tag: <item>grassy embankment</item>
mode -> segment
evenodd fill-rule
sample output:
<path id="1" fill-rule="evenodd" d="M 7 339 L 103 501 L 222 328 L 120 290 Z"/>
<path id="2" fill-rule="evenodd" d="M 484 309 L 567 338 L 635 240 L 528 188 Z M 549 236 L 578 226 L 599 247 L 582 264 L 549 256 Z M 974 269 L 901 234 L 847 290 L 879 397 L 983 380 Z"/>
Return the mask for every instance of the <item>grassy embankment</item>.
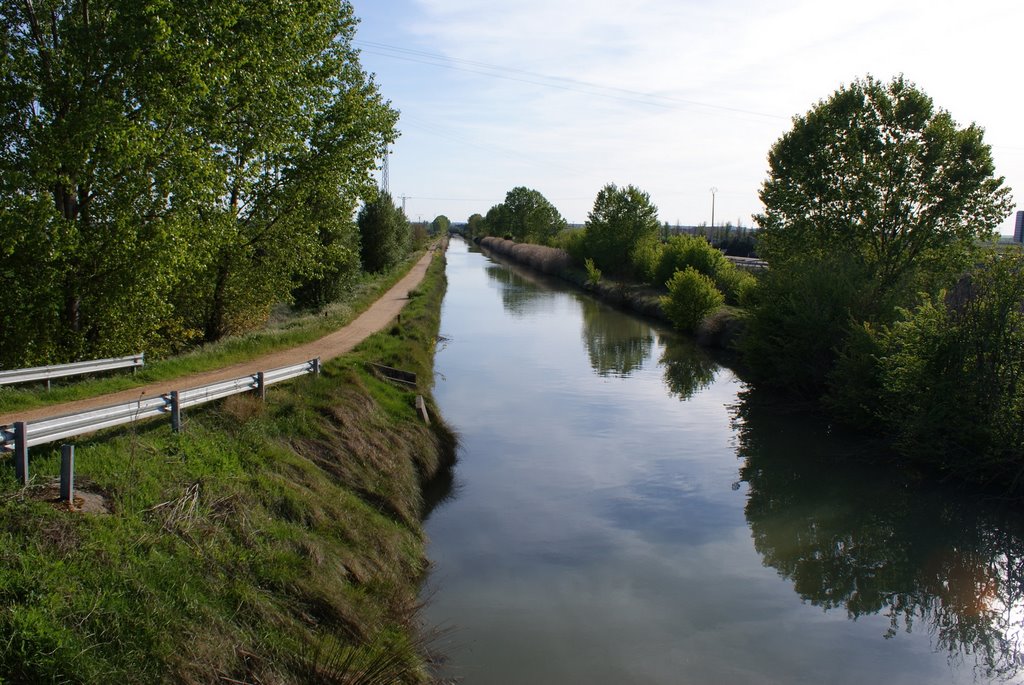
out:
<path id="1" fill-rule="evenodd" d="M 384 274 L 363 274 L 346 297 L 317 312 L 292 311 L 285 308 L 275 312 L 266 326 L 246 334 L 203 345 L 184 354 L 164 359 L 147 359 L 146 366 L 133 374 L 118 372 L 105 376 L 86 379 L 58 379 L 50 392 L 40 392 L 38 387 L 14 386 L 0 386 L 0 414 L 81 399 L 114 392 L 155 382 L 216 369 L 315 340 L 349 323 L 404 276 L 424 252 L 416 251 L 409 258 Z"/>
<path id="2" fill-rule="evenodd" d="M 355 352 L 325 365 L 323 375 L 272 387 L 266 404 L 251 396 L 237 396 L 187 413 L 184 432 L 174 435 L 163 420 L 78 441 L 76 456 L 77 484 L 84 493 L 102 494 L 110 513 L 71 513 L 52 501 L 52 485 L 60 466 L 57 449 L 32 449 L 33 483 L 22 490 L 7 467 L 0 471 L 0 682 L 154 683 L 421 682 L 428 678 L 416 620 L 418 585 L 427 567 L 421 521 L 429 505 L 422 493 L 451 475 L 455 438 L 434 411 L 430 396 L 433 356 L 445 283 L 443 259 L 438 257 L 396 325 L 364 342 Z M 419 389 L 400 388 L 375 376 L 367 367 L 371 360 L 413 371 L 419 376 Z M 413 406 L 416 393 L 426 396 L 433 422 L 425 426 Z"/>

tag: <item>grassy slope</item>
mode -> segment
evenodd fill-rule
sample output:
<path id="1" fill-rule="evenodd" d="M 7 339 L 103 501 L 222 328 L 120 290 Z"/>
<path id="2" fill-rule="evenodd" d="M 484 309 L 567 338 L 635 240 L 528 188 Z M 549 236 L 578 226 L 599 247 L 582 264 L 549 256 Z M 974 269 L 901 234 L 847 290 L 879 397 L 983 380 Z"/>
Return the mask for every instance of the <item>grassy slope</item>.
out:
<path id="1" fill-rule="evenodd" d="M 439 476 L 454 458 L 454 437 L 434 413 L 430 428 L 420 422 L 413 405 L 414 392 L 379 380 L 365 369 L 369 360 L 416 370 L 429 405 L 434 344 L 444 286 L 443 259 L 436 259 L 417 295 L 402 314 L 402 324 L 371 338 L 352 354 L 326 365 L 323 376 L 272 387 L 266 404 L 250 396 L 238 396 L 188 413 L 184 433 L 173 434 L 163 420 L 78 441 L 76 459 L 78 485 L 109 497 L 112 515 L 71 513 L 44 499 L 43 488 L 60 469 L 57 450 L 32 449 L 33 486 L 19 490 L 9 469 L 0 469 L 0 677 L 8 682 L 253 682 L 342 682 L 343 672 L 365 671 L 359 682 L 417 682 L 425 677 L 413 616 L 419 581 L 426 568 L 421 527 L 423 481 Z"/>

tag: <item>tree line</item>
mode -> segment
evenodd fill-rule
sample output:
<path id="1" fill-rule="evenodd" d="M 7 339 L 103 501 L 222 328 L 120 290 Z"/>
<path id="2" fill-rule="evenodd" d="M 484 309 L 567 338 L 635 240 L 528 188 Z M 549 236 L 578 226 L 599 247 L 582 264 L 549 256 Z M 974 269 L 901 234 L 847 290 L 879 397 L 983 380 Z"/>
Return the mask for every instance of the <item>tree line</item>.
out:
<path id="1" fill-rule="evenodd" d="M 757 253 L 770 267 L 757 277 L 739 270 L 699 235 L 659 239 L 658 210 L 638 187 L 607 185 L 598 194 L 583 230 L 564 230 L 564 221 L 539 193 L 519 187 L 486 215 L 470 217 L 469 232 L 530 240 L 565 249 L 594 282 L 608 275 L 664 287 L 663 310 L 680 329 L 694 332 L 725 305 L 736 306 L 724 314 L 743 324 L 735 347 L 752 382 L 819 405 L 836 420 L 889 436 L 899 450 L 945 473 L 1020 489 L 1024 475 L 1024 257 L 1019 250 L 996 251 L 985 246 L 1013 206 L 1010 191 L 996 174 L 991 152 L 978 125 L 961 126 L 904 76 L 883 83 L 869 76 L 845 85 L 801 115 L 768 152 L 768 175 L 759 192 L 766 211 L 757 216 Z"/>
<path id="2" fill-rule="evenodd" d="M 354 216 L 361 199 L 376 200 L 373 169 L 396 137 L 397 112 L 383 99 L 373 78 L 362 69 L 352 42 L 357 22 L 350 3 L 333 0 L 202 0 L 16 0 L 0 5 L 2 77 L 0 117 L 0 274 L 6 289 L 5 307 L 0 308 L 0 366 L 22 366 L 133 352 L 168 353 L 248 329 L 265 321 L 272 305 L 283 301 L 314 308 L 331 300 L 364 269 L 377 271 L 393 259 L 373 254 L 373 250 L 402 250 L 402 238 L 362 240 Z"/>

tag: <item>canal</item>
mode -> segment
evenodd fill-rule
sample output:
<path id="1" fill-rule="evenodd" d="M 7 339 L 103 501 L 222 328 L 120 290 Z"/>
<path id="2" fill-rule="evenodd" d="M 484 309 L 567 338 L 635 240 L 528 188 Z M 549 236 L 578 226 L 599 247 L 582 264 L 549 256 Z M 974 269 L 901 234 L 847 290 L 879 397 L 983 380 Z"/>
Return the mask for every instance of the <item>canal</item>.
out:
<path id="1" fill-rule="evenodd" d="M 469 685 L 575 683 L 940 683 L 1019 682 L 1024 614 L 1024 537 L 1016 510 L 984 496 L 943 486 L 912 472 L 887 470 L 872 461 L 878 448 L 758 394 L 684 338 L 453 239 L 448 254 L 448 291 L 443 307 L 435 396 L 441 410 L 462 438 L 453 490 L 427 521 L 433 570 L 424 590 L 426 623 L 448 629 L 433 647 L 448 656 L 443 675 Z"/>

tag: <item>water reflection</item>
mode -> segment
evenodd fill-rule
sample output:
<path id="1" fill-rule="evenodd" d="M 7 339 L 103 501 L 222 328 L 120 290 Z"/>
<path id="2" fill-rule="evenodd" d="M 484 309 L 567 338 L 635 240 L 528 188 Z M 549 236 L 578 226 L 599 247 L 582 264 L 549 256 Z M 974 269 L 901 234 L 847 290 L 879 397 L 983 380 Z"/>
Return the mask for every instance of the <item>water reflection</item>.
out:
<path id="1" fill-rule="evenodd" d="M 659 335 L 659 343 L 665 348 L 659 363 L 664 367 L 664 380 L 670 394 L 683 401 L 688 399 L 698 392 L 710 386 L 714 380 L 719 366 L 710 356 L 690 339 L 672 335 Z"/>
<path id="2" fill-rule="evenodd" d="M 900 632 L 927 631 L 935 648 L 948 653 L 951 662 L 973 661 L 977 676 L 1008 679 L 1022 672 L 1021 638 L 1024 624 L 1024 532 L 1013 514 L 995 505 L 987 507 L 976 497 L 914 482 L 895 472 L 879 474 L 880 468 L 837 453 L 838 441 L 823 424 L 808 432 L 806 416 L 787 415 L 753 394 L 746 394 L 737 408 L 739 455 L 746 459 L 740 476 L 750 487 L 745 513 L 762 561 L 791 582 L 802 599 L 826 610 L 844 609 L 851 619 L 878 613 L 889 618 L 885 639 L 897 639 Z M 793 445 L 794 434 L 806 435 L 801 445 Z"/>
<path id="3" fill-rule="evenodd" d="M 559 297 L 559 293 L 545 286 L 519 270 L 509 265 L 497 264 L 489 264 L 485 269 L 488 278 L 498 286 L 504 308 L 509 313 L 517 317 L 523 317 L 549 306 Z"/>
<path id="4" fill-rule="evenodd" d="M 644 362 L 651 354 L 654 338 L 650 325 L 637 318 L 622 316 L 618 312 L 610 311 L 607 306 L 582 296 L 578 299 L 582 312 L 583 328 L 582 335 L 592 368 L 600 376 L 628 377 L 631 373 L 641 368 Z"/>

